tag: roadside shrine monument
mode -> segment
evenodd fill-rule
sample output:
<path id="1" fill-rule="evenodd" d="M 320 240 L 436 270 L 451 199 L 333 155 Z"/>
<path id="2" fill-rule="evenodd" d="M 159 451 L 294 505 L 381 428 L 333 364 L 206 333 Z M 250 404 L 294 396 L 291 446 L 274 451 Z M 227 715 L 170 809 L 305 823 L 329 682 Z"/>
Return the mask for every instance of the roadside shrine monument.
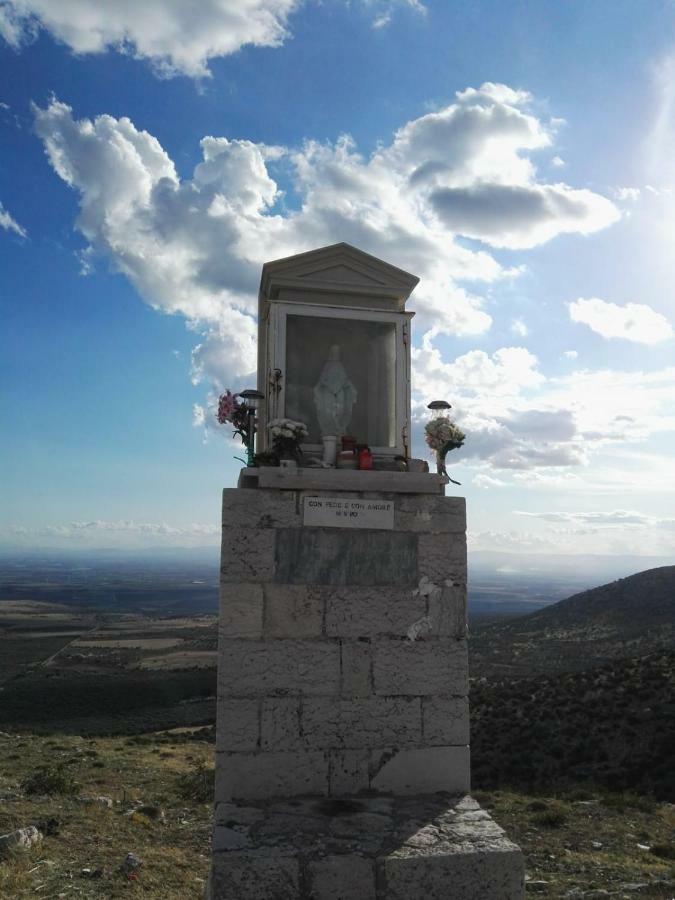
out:
<path id="1" fill-rule="evenodd" d="M 522 853 L 468 794 L 470 784 L 466 582 L 466 519 L 464 498 L 443 496 L 448 479 L 410 457 L 410 319 L 404 305 L 419 279 L 343 243 L 264 264 L 259 297 L 258 450 L 269 448 L 268 422 L 285 417 L 307 425 L 300 465 L 246 467 L 236 488 L 224 490 L 223 507 L 215 806 L 212 865 L 207 894 L 212 900 L 514 900 L 524 895 Z M 355 469 L 354 442 L 370 448 L 361 462 L 374 468 Z"/>

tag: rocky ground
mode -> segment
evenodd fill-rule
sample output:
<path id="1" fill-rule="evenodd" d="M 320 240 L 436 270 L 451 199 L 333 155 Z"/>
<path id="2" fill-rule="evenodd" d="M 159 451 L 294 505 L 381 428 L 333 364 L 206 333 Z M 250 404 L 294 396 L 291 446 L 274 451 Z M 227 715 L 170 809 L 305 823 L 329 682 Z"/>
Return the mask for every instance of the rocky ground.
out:
<path id="1" fill-rule="evenodd" d="M 33 825 L 43 837 L 29 848 L 0 847 L 0 899 L 11 900 L 22 898 L 112 898 L 138 896 L 160 900 L 187 900 L 202 897 L 210 856 L 210 846 L 213 746 L 208 739 L 210 730 L 193 732 L 186 730 L 164 736 L 88 739 L 73 737 L 0 736 L 0 835 Z"/>
<path id="2" fill-rule="evenodd" d="M 6 900 L 25 898 L 116 898 L 136 895 L 157 900 L 185 900 L 201 898 L 209 866 L 213 748 L 210 729 L 140 736 L 86 739 L 77 737 L 0 736 L 0 836 L 33 825 L 42 837 L 30 847 L 5 846 L 0 863 L 0 897 Z M 561 898 L 675 898 L 675 806 L 635 796 L 597 792 L 585 788 L 555 796 L 494 791 L 478 793 L 477 798 L 525 852 L 529 893 Z"/>
<path id="3" fill-rule="evenodd" d="M 476 792 L 475 796 L 525 853 L 528 893 L 557 898 L 632 898 L 642 896 L 672 900 L 675 896 L 675 804 L 657 804 L 641 796 L 593 791 L 584 788 L 570 791 L 557 796 L 534 796 L 510 792 Z"/>

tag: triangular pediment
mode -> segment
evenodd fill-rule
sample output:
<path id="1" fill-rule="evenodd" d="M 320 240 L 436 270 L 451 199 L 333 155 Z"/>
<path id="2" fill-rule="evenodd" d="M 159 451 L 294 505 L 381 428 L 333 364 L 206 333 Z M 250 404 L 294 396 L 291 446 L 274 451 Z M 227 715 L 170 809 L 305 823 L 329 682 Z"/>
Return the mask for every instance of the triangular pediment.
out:
<path id="1" fill-rule="evenodd" d="M 261 300 L 275 300 L 280 293 L 296 290 L 302 293 L 317 292 L 323 294 L 356 295 L 388 298 L 399 307 L 403 305 L 418 282 L 418 278 L 401 269 L 345 243 L 339 243 L 282 259 L 269 262 L 263 266 L 261 282 Z"/>
<path id="2" fill-rule="evenodd" d="M 345 264 L 341 264 L 313 270 L 300 276 L 304 279 L 316 280 L 318 281 L 351 284 L 367 284 L 381 286 L 385 285 L 386 281 L 381 277 L 375 277 L 373 272 L 368 273 L 356 269 Z"/>

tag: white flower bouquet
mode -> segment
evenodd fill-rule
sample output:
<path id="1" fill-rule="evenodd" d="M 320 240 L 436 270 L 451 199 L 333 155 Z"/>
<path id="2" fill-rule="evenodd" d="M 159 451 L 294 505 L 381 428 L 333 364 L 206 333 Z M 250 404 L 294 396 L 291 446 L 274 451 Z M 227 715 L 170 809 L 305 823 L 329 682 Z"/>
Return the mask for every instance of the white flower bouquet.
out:
<path id="1" fill-rule="evenodd" d="M 308 429 L 304 423 L 285 418 L 276 418 L 269 422 L 268 427 L 274 451 L 279 458 L 290 458 L 296 459 L 301 455 L 300 444 L 308 435 Z"/>
<path id="2" fill-rule="evenodd" d="M 425 427 L 425 439 L 427 444 L 436 454 L 438 474 L 448 475 L 445 464 L 445 457 L 450 450 L 459 448 L 463 445 L 466 436 L 457 425 L 445 416 L 440 416 L 427 423 Z"/>

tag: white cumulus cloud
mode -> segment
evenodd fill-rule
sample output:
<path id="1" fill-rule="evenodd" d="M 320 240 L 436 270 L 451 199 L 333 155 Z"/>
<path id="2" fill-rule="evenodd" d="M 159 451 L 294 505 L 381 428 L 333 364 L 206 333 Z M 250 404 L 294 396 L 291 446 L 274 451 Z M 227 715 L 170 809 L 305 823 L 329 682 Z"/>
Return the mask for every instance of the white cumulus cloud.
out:
<path id="1" fill-rule="evenodd" d="M 587 234 L 605 227 L 619 218 L 618 210 L 609 200 L 587 190 L 573 190 L 562 184 L 549 185 L 527 184 L 477 184 L 464 187 L 439 187 L 431 195 L 432 206 L 446 226 L 468 237 L 476 238 L 494 246 L 518 249 L 537 246 L 562 233 L 578 233 Z"/>
<path id="2" fill-rule="evenodd" d="M 235 53 L 245 46 L 278 47 L 290 36 L 288 24 L 291 16 L 305 4 L 305 0 L 157 0 L 42 0 L 0 0 L 0 35 L 15 49 L 33 41 L 42 28 L 77 54 L 93 54 L 111 50 L 149 61 L 159 77 L 171 77 L 180 74 L 196 78 L 210 77 L 209 61 Z M 392 21 L 396 7 L 409 9 L 422 15 L 427 12 L 422 0 L 361 0 L 367 14 L 373 15 L 372 27 L 384 28 Z"/>
<path id="3" fill-rule="evenodd" d="M 673 328 L 665 317 L 645 304 L 629 303 L 623 306 L 597 298 L 580 298 L 569 304 L 569 312 L 572 320 L 586 325 L 604 338 L 621 338 L 643 344 L 654 344 L 673 336 Z"/>
<path id="4" fill-rule="evenodd" d="M 33 39 L 39 29 L 43 28 L 78 54 L 99 53 L 112 48 L 135 57 L 149 59 L 159 74 L 170 76 L 179 73 L 194 77 L 209 76 L 208 60 L 234 53 L 246 45 L 276 47 L 287 37 L 287 21 L 290 14 L 301 5 L 302 0 L 201 0 L 197 3 L 186 0 L 116 0 L 112 3 L 100 0 L 5 0 L 0 5 L 0 33 L 15 49 Z"/>
<path id="5" fill-rule="evenodd" d="M 12 232 L 23 238 L 27 238 L 27 232 L 12 216 L 5 208 L 0 201 L 0 226 L 3 230 Z"/>
<path id="6" fill-rule="evenodd" d="M 496 487 L 501 487 L 506 486 L 506 482 L 495 477 L 481 472 L 480 472 L 473 476 L 472 483 L 473 485 L 482 489 L 486 489 Z"/>
<path id="7" fill-rule="evenodd" d="M 199 523 L 171 524 L 164 522 L 137 521 L 133 519 L 111 520 L 92 519 L 55 524 L 34 528 L 11 524 L 0 527 L 0 542 L 29 546 L 64 547 L 99 548 L 103 540 L 106 547 L 129 548 L 164 546 L 169 547 L 180 545 L 194 547 L 214 546 L 219 540 L 221 530 L 219 523 Z"/>
<path id="8" fill-rule="evenodd" d="M 492 323 L 479 289 L 518 271 L 503 267 L 490 250 L 467 247 L 458 237 L 472 230 L 459 223 L 450 227 L 437 212 L 438 191 L 450 188 L 500 191 L 509 185 L 535 192 L 550 187 L 539 183 L 530 153 L 551 144 L 554 126 L 530 113 L 528 93 L 493 83 L 459 92 L 454 103 L 406 123 L 369 156 L 361 154 L 349 135 L 329 144 L 308 140 L 299 147 L 272 146 L 230 136 L 206 136 L 201 140 L 202 160 L 183 180 L 158 140 L 127 119 L 105 115 L 77 121 L 70 107 L 56 100 L 35 112 L 35 126 L 54 170 L 80 197 L 80 211 L 76 225 L 89 244 L 84 253 L 88 266 L 100 256 L 128 277 L 145 302 L 162 312 L 182 315 L 198 337 L 192 356 L 193 381 L 205 380 L 213 390 L 237 386 L 255 370 L 257 290 L 262 263 L 343 240 L 422 277 L 414 296 L 418 323 L 429 332 L 425 355 L 417 357 L 417 380 L 424 391 L 424 382 L 449 375 L 430 341 L 439 334 L 466 335 L 484 333 Z M 456 360 L 451 369 L 469 388 L 473 380 L 503 399 L 514 385 L 533 386 L 542 380 L 534 357 L 522 348 L 504 348 L 490 358 L 478 351 Z M 537 212 L 531 219 L 498 213 L 490 221 L 491 238 L 496 245 L 538 243 L 569 227 L 568 218 L 532 237 L 540 224 Z M 588 194 L 587 216 L 581 206 L 574 227 L 580 234 L 612 222 L 616 211 L 603 197 Z M 284 203 L 276 174 L 282 169 L 290 183 L 288 202 Z M 609 210 L 602 223 L 591 210 L 599 205 Z"/>
<path id="9" fill-rule="evenodd" d="M 420 349 L 413 348 L 413 387 L 416 397 L 424 398 L 415 405 L 419 413 L 426 418 L 425 404 L 433 395 L 451 398 L 454 415 L 463 429 L 470 437 L 462 449 L 453 453 L 453 462 L 459 455 L 463 459 L 477 458 L 500 470 L 529 470 L 542 468 L 576 466 L 586 462 L 586 453 L 573 411 L 563 405 L 549 402 L 547 378 L 540 372 L 538 358 L 524 347 L 503 347 L 490 356 L 481 350 L 470 351 L 451 362 L 445 362 L 427 334 Z"/>
<path id="10" fill-rule="evenodd" d="M 675 519 L 670 517 L 664 518 L 632 510 L 616 510 L 580 511 L 548 511 L 534 512 L 514 510 L 515 514 L 520 516 L 540 519 L 550 523 L 560 523 L 581 526 L 589 530 L 622 528 L 626 527 L 635 528 L 658 528 L 666 531 L 675 530 Z"/>

